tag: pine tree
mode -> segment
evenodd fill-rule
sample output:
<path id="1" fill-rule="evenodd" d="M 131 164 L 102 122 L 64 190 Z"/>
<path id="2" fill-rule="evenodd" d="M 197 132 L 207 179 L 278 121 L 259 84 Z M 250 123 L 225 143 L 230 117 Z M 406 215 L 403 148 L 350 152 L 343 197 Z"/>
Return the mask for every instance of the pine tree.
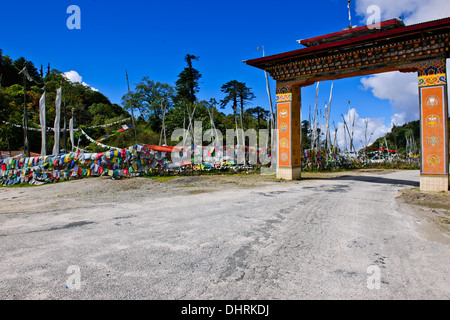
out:
<path id="1" fill-rule="evenodd" d="M 194 60 L 198 61 L 199 57 L 189 54 L 185 55 L 185 60 L 188 66 L 178 75 L 178 79 L 176 82 L 177 102 L 187 102 L 191 104 L 195 103 L 197 99 L 196 95 L 199 90 L 199 80 L 201 77 L 201 73 L 192 66 L 192 61 Z"/>

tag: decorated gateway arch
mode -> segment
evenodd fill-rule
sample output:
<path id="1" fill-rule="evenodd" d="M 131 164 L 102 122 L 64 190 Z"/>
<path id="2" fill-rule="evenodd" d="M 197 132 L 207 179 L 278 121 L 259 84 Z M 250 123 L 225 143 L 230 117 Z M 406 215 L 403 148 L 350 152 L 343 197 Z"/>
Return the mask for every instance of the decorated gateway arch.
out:
<path id="1" fill-rule="evenodd" d="M 301 88 L 319 81 L 331 80 L 393 71 L 417 73 L 420 109 L 421 143 L 420 189 L 424 191 L 445 191 L 449 189 L 448 126 L 446 60 L 449 56 L 450 18 L 438 20 L 407 26 L 399 18 L 381 22 L 376 28 L 368 25 L 299 41 L 306 48 L 245 61 L 249 65 L 266 71 L 276 82 L 276 93 L 278 140 L 277 177 L 290 180 L 299 179 L 301 175 Z"/>

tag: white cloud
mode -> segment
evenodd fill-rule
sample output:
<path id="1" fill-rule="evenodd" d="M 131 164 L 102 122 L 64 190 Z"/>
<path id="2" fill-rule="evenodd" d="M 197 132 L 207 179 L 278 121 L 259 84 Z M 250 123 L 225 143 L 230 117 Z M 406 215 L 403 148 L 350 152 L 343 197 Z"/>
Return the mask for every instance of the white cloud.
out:
<path id="1" fill-rule="evenodd" d="M 73 82 L 80 83 L 90 88 L 94 91 L 98 91 L 96 88 L 92 87 L 86 83 L 84 82 L 82 82 L 82 78 L 78 73 L 78 72 L 71 70 L 72 71 L 64 72 L 63 74 L 69 81 Z"/>
<path id="2" fill-rule="evenodd" d="M 417 77 L 416 73 L 405 74 L 398 72 L 391 73 L 378 74 L 371 76 L 362 78 L 361 82 L 365 90 L 371 90 L 374 96 L 382 100 L 386 99 L 389 100 L 393 108 L 394 115 L 390 118 L 397 126 L 419 118 L 419 105 L 418 98 Z M 449 17 L 450 15 L 450 0 L 444 0 L 357 0 L 355 9 L 358 15 L 362 17 L 361 21 L 363 25 L 370 14 L 366 12 L 368 7 L 375 4 L 381 8 L 381 21 L 401 17 L 406 25 L 408 25 Z"/>
<path id="3" fill-rule="evenodd" d="M 76 82 L 81 83 L 82 77 L 75 71 L 67 71 L 69 72 L 64 72 L 63 74 L 68 80 L 72 82 Z"/>
<path id="4" fill-rule="evenodd" d="M 377 5 L 381 10 L 381 20 L 387 20 L 395 18 L 402 17 L 406 25 L 414 24 L 443 18 L 450 16 L 450 1 L 446 0 L 394 0 L 396 1 L 388 0 L 357 0 L 355 9 L 357 14 L 362 17 L 362 23 L 364 24 L 371 13 L 367 13 L 367 8 L 372 5 Z"/>
<path id="5" fill-rule="evenodd" d="M 400 125 L 410 121 L 419 119 L 419 105 L 418 96 L 417 73 L 408 73 L 390 72 L 361 78 L 362 88 L 365 90 L 370 90 L 374 96 L 382 100 L 389 100 L 395 114 L 390 118 L 396 125 Z"/>
<path id="6" fill-rule="evenodd" d="M 403 113 L 395 113 L 395 114 L 391 116 L 391 125 L 394 125 L 399 126 L 404 124 L 413 120 L 419 120 L 417 119 L 410 119 L 408 118 L 408 114 L 405 112 L 401 112 Z"/>

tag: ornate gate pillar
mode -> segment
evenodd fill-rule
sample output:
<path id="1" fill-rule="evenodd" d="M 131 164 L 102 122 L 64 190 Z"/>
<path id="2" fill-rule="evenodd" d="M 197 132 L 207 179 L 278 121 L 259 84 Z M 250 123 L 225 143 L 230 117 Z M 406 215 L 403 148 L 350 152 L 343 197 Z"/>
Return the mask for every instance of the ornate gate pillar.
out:
<path id="1" fill-rule="evenodd" d="M 289 180 L 295 180 L 300 179 L 301 173 L 301 157 L 302 153 L 301 144 L 301 86 L 292 82 L 285 82 L 277 81 L 276 95 L 277 115 L 278 140 L 277 147 L 278 154 L 276 176 L 277 178 Z"/>
<path id="2" fill-rule="evenodd" d="M 448 110 L 447 91 L 446 68 L 446 58 L 429 60 L 419 63 L 418 70 L 418 78 L 420 109 L 421 137 L 421 155 L 420 188 L 423 191 L 446 191 L 449 189 L 448 128 Z"/>

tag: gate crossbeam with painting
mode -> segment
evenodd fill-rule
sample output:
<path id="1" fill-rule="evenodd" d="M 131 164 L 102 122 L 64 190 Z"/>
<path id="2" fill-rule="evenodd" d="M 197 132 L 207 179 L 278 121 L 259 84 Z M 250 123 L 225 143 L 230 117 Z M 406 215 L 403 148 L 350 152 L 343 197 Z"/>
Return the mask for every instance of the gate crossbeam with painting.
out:
<path id="1" fill-rule="evenodd" d="M 299 179 L 301 174 L 301 87 L 312 85 L 316 82 L 394 71 L 417 73 L 420 102 L 421 152 L 420 189 L 426 191 L 440 191 L 449 189 L 448 154 L 448 120 L 446 60 L 449 56 L 450 18 L 406 26 L 399 18 L 381 22 L 378 28 L 364 26 L 299 41 L 307 48 L 245 61 L 249 65 L 267 71 L 276 82 L 278 141 L 277 177 L 287 179 Z"/>

